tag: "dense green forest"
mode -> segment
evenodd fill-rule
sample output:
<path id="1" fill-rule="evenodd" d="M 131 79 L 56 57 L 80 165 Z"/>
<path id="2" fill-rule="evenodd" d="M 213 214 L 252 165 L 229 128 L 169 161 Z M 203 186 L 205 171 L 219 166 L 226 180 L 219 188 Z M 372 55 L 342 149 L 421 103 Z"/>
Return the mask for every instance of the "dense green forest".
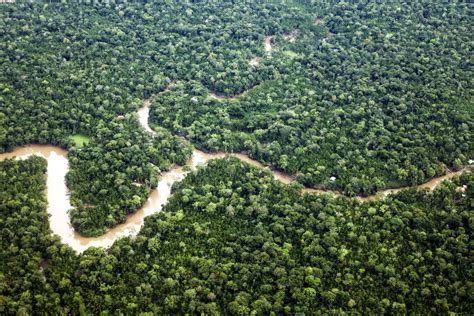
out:
<path id="1" fill-rule="evenodd" d="M 175 193 L 163 212 L 148 218 L 139 236 L 134 241 L 128 238 L 117 241 L 109 250 L 91 248 L 81 255 L 77 255 L 67 246 L 51 235 L 47 223 L 46 202 L 43 194 L 45 163 L 41 158 L 31 158 L 25 161 L 8 160 L 0 163 L 0 314 L 46 314 L 117 313 L 134 314 L 145 312 L 157 314 L 195 313 L 250 314 L 343 313 L 377 314 L 388 313 L 444 314 L 450 312 L 468 314 L 474 306 L 472 291 L 473 262 L 471 249 L 474 193 L 474 177 L 471 172 L 443 184 L 433 192 L 410 189 L 381 201 L 362 203 L 346 198 L 334 198 L 329 195 L 302 195 L 299 186 L 288 186 L 274 180 L 268 172 L 251 166 L 233 158 L 214 160 L 174 187 Z"/>
<path id="2" fill-rule="evenodd" d="M 233 315 L 320 314 L 470 314 L 474 308 L 472 233 L 474 201 L 474 176 L 471 171 L 438 186 L 434 191 L 409 189 L 380 200 L 362 203 L 349 197 L 302 193 L 302 186 L 337 190 L 348 196 L 372 194 L 384 188 L 415 185 L 451 170 L 460 170 L 474 159 L 473 6 L 467 2 L 421 1 L 349 1 L 159 0 L 124 3 L 30 3 L 0 4 L 0 154 L 26 144 L 53 144 L 68 150 L 69 172 L 66 177 L 73 209 L 69 212 L 74 229 L 84 236 L 99 236 L 142 206 L 159 179 L 160 172 L 187 163 L 194 146 L 205 151 L 243 152 L 271 167 L 294 175 L 300 184 L 286 185 L 274 180 L 270 172 L 229 157 L 209 162 L 173 186 L 173 195 L 160 213 L 147 217 L 138 237 L 119 239 L 110 249 L 90 248 L 79 255 L 50 230 L 46 208 L 46 161 L 38 157 L 0 162 L 0 315 L 53 314 L 83 315 L 88 314 L 228 314 Z M 140 124 L 136 112 L 150 98 L 150 134 Z"/>
<path id="3" fill-rule="evenodd" d="M 7 117 L 15 127 L 11 140 L 6 135 L 5 148 L 32 141 L 62 143 L 61 130 L 94 132 L 98 119 L 113 119 L 108 115 L 130 111 L 137 106 L 131 96 L 146 97 L 162 89 L 172 80 L 198 80 L 206 89 L 229 95 L 248 90 L 267 81 L 271 81 L 243 100 L 229 104 L 208 104 L 203 100 L 192 106 L 178 95 L 165 103 L 158 102 L 152 120 L 187 135 L 201 147 L 211 150 L 248 150 L 255 157 L 277 168 L 298 174 L 301 183 L 343 189 L 348 193 L 372 193 L 381 187 L 418 183 L 445 171 L 446 167 L 460 167 L 472 153 L 471 130 L 472 90 L 470 54 L 472 47 L 469 31 L 471 6 L 430 4 L 421 8 L 418 2 L 407 5 L 339 4 L 319 9 L 320 19 L 317 26 L 309 23 L 312 16 L 295 9 L 283 13 L 281 6 L 270 3 L 267 11 L 251 11 L 254 6 L 226 3 L 189 6 L 170 6 L 157 12 L 150 4 L 143 15 L 133 14 L 140 9 L 131 5 L 121 8 L 80 6 L 81 15 L 57 6 L 38 7 L 23 16 L 5 19 L 11 34 L 5 33 L 5 91 L 14 95 L 7 105 L 23 103 L 35 119 L 48 115 L 48 119 L 35 128 L 18 131 L 18 126 L 32 124 L 23 117 L 19 122 Z M 263 57 L 261 43 L 265 34 L 283 34 L 293 29 L 300 30 L 297 39 L 293 44 L 281 37 L 276 38 L 277 51 L 255 68 L 247 62 L 254 56 Z M 209 12 L 226 12 L 229 21 L 210 18 Z M 87 32 L 87 36 L 75 34 L 73 27 Z M 59 24 L 67 18 L 69 28 Z M 25 67 L 10 67 L 12 61 Z M 9 113 L 22 111 L 15 106 Z M 328 182 L 331 176 L 337 177 L 335 182 Z M 13 92 L 21 88 L 21 96 Z M 168 111 L 172 104 L 177 111 Z"/>
<path id="4" fill-rule="evenodd" d="M 176 137 L 172 137 L 165 131 L 158 133 L 152 138 L 137 127 L 136 119 L 126 119 L 120 123 L 116 122 L 106 125 L 100 122 L 92 143 L 79 149 L 73 147 L 68 153 L 71 170 L 67 175 L 67 183 L 72 192 L 71 196 L 72 204 L 78 207 L 71 212 L 72 223 L 74 227 L 84 235 L 99 235 L 109 228 L 125 220 L 126 215 L 134 211 L 142 205 L 147 198 L 152 188 L 156 187 L 160 170 L 166 170 L 173 164 L 184 165 L 191 152 L 191 147 Z"/>
<path id="5" fill-rule="evenodd" d="M 219 101 L 208 97 L 209 86 L 204 82 L 184 82 L 171 90 L 155 97 L 151 120 L 185 136 L 200 147 L 208 150 L 247 151 L 255 158 L 277 168 L 297 175 L 300 182 L 309 186 L 343 190 L 347 194 L 371 194 L 383 188 L 417 184 L 445 172 L 447 168 L 459 169 L 474 154 L 472 137 L 474 105 L 473 101 L 472 28 L 472 5 L 446 5 L 439 3 L 422 3 L 415 1 L 403 5 L 397 2 L 385 4 L 363 3 L 352 4 L 342 3 L 332 6 L 318 22 L 318 26 L 299 29 L 299 35 L 293 44 L 277 36 L 276 50 L 267 62 L 272 64 L 274 75 L 237 99 Z"/>
<path id="6" fill-rule="evenodd" d="M 68 183 L 76 210 L 71 212 L 73 225 L 84 235 L 99 235 L 106 228 L 124 220 L 125 214 L 136 209 L 146 199 L 149 189 L 145 187 L 138 189 L 131 184 L 136 181 L 154 186 L 157 178 L 152 176 L 154 167 L 164 170 L 174 163 L 183 163 L 190 154 L 189 146 L 165 130 L 161 130 L 157 140 L 151 140 L 148 134 L 140 128 L 133 114 L 146 98 L 163 89 L 173 80 L 199 78 L 212 89 L 221 92 L 237 93 L 251 87 L 270 76 L 271 68 L 255 70 L 247 61 L 262 52 L 262 42 L 266 33 L 291 31 L 300 19 L 297 10 L 284 5 L 260 3 L 257 7 L 250 2 L 205 2 L 195 3 L 163 3 L 114 6 L 79 4 L 50 4 L 28 3 L 0 6 L 0 105 L 0 152 L 12 150 L 16 146 L 32 143 L 53 144 L 71 149 L 71 171 Z M 79 150 L 74 150 L 75 142 L 69 137 L 79 133 L 90 137 L 90 143 Z"/>

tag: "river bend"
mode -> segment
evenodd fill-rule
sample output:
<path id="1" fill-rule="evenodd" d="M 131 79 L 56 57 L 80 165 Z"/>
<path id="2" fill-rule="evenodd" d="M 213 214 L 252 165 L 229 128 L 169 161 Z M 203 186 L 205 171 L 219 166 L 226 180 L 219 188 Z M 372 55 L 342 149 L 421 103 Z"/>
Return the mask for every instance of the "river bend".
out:
<path id="1" fill-rule="evenodd" d="M 143 206 L 134 213 L 127 216 L 125 223 L 120 224 L 109 230 L 104 234 L 98 237 L 85 237 L 76 232 L 70 222 L 68 211 L 72 208 L 69 197 L 69 193 L 65 182 L 65 178 L 69 168 L 66 150 L 51 145 L 30 145 L 15 149 L 13 152 L 0 154 L 0 161 L 9 158 L 24 159 L 32 155 L 37 155 L 46 159 L 48 163 L 47 172 L 47 196 L 50 227 L 54 234 L 58 235 L 63 243 L 67 244 L 80 253 L 91 247 L 110 247 L 118 238 L 126 236 L 136 236 L 143 225 L 145 217 L 160 211 L 171 195 L 171 187 L 174 182 L 182 180 L 186 174 L 182 167 L 176 167 L 169 171 L 162 173 L 157 187 L 152 190 L 148 199 Z M 194 149 L 192 155 L 187 164 L 192 169 L 204 164 L 210 159 L 221 158 L 230 155 L 259 168 L 265 167 L 259 162 L 250 158 L 244 154 L 237 153 L 227 154 L 223 152 L 207 153 Z M 139 121 L 145 130 L 152 134 L 155 134 L 148 124 L 150 102 L 146 99 L 142 108 L 138 109 Z M 436 178 L 417 187 L 433 189 L 437 184 L 463 172 L 458 171 Z M 275 178 L 283 183 L 288 184 L 295 182 L 294 176 L 277 171 L 271 171 Z M 386 195 L 400 191 L 403 188 L 380 191 L 377 195 L 366 197 L 356 197 L 360 200 L 371 200 L 385 197 Z M 307 188 L 303 188 L 303 192 L 310 193 L 323 193 L 340 194 L 336 192 Z"/>

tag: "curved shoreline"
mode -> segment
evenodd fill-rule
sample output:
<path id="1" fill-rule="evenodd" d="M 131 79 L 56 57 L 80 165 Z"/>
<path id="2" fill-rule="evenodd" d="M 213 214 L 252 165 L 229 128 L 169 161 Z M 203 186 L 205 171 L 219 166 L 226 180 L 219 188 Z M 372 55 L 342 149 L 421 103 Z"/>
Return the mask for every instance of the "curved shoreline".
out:
<path id="1" fill-rule="evenodd" d="M 66 186 L 65 178 L 69 168 L 66 150 L 50 145 L 31 145 L 20 147 L 9 153 L 0 154 L 0 161 L 10 158 L 24 159 L 32 155 L 38 155 L 48 160 L 47 175 L 47 198 L 48 204 L 47 211 L 50 216 L 49 221 L 52 232 L 60 237 L 61 241 L 80 253 L 91 247 L 110 247 L 118 238 L 128 236 L 136 236 L 139 232 L 144 223 L 144 218 L 160 211 L 171 195 L 171 188 L 174 183 L 183 179 L 187 173 L 182 166 L 178 166 L 161 174 L 157 187 L 153 189 L 144 205 L 134 213 L 128 215 L 125 222 L 117 225 L 98 237 L 84 237 L 74 230 L 71 224 L 68 212 L 72 207 L 70 203 L 68 190 Z M 193 170 L 199 165 L 203 165 L 210 159 L 222 158 L 229 155 L 237 158 L 258 168 L 268 168 L 261 163 L 241 153 L 228 153 L 222 152 L 208 153 L 193 148 L 193 153 L 186 165 Z M 151 134 L 155 134 L 148 124 L 150 101 L 145 99 L 142 107 L 138 110 L 139 121 L 143 128 Z M 468 169 L 468 166 L 462 170 L 434 178 L 423 184 L 413 187 L 432 189 L 441 182 L 460 174 Z M 365 197 L 354 197 L 360 201 L 365 201 L 381 199 L 388 195 L 410 187 L 381 190 L 377 194 Z M 279 171 L 270 170 L 275 179 L 285 184 L 296 183 L 295 177 Z M 337 196 L 343 196 L 341 192 L 309 188 L 303 188 L 301 193 L 331 194 Z"/>
<path id="2" fill-rule="evenodd" d="M 69 165 L 66 150 L 55 146 L 34 144 L 20 147 L 9 153 L 0 154 L 0 161 L 11 158 L 25 159 L 33 155 L 40 156 L 47 160 L 47 169 L 46 190 L 48 206 L 49 222 L 52 232 L 60 237 L 62 243 L 67 244 L 80 254 L 90 247 L 110 247 L 118 238 L 128 236 L 136 236 L 139 232 L 144 223 L 144 218 L 160 211 L 171 195 L 171 188 L 174 183 L 183 179 L 187 173 L 183 167 L 179 166 L 161 174 L 157 187 L 153 189 L 144 205 L 135 212 L 128 215 L 125 222 L 117 225 L 106 231 L 103 235 L 96 237 L 84 237 L 74 230 L 67 212 L 73 208 L 70 203 L 69 192 L 65 180 L 66 175 L 69 170 Z M 210 154 L 195 150 L 186 165 L 194 169 L 199 165 L 204 164 L 210 159 L 225 157 L 224 153 Z"/>
<path id="3" fill-rule="evenodd" d="M 206 156 L 204 163 L 209 159 L 222 158 L 226 156 L 226 155 L 235 157 L 258 168 L 268 168 L 276 180 L 288 185 L 288 184 L 297 183 L 295 176 L 281 171 L 272 169 L 259 161 L 250 158 L 247 154 L 241 153 L 230 153 L 219 151 L 218 152 L 206 153 L 195 148 L 193 148 L 193 154 L 198 153 L 203 156 Z M 429 179 L 428 181 L 418 185 L 412 186 L 407 186 L 392 188 L 387 188 L 379 191 L 374 194 L 366 196 L 357 196 L 351 197 L 361 201 L 368 201 L 381 199 L 391 194 L 399 192 L 404 189 L 415 187 L 420 189 L 425 188 L 432 190 L 441 182 L 445 180 L 461 174 L 469 169 L 469 165 L 456 172 L 450 171 L 444 175 L 439 176 Z M 139 120 L 143 128 L 152 134 L 156 133 L 148 126 L 148 119 L 151 103 L 148 99 L 143 101 L 143 106 L 138 110 Z M 331 194 L 337 196 L 344 196 L 350 198 L 339 191 L 327 189 L 322 189 L 303 187 L 302 192 L 304 193 L 317 194 Z M 234 97 L 228 97 L 218 96 L 211 92 L 209 92 L 209 96 L 220 100 L 227 99 L 234 99 L 246 94 L 248 90 Z"/>

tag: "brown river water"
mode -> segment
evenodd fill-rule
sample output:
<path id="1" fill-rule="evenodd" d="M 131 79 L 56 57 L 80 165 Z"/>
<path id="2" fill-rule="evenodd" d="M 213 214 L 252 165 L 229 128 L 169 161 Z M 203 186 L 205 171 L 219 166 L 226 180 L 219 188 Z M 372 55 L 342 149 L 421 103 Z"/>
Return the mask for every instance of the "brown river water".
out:
<path id="1" fill-rule="evenodd" d="M 126 236 L 136 236 L 143 225 L 145 217 L 160 211 L 171 195 L 171 187 L 174 182 L 182 180 L 186 174 L 182 167 L 176 167 L 169 171 L 162 173 L 157 188 L 153 190 L 145 204 L 134 213 L 129 215 L 125 223 L 117 225 L 99 237 L 83 237 L 74 230 L 70 223 L 68 212 L 71 208 L 68 190 L 65 183 L 65 177 L 69 169 L 66 151 L 57 147 L 46 145 L 31 145 L 18 148 L 14 152 L 0 154 L 0 161 L 10 158 L 24 159 L 32 155 L 37 155 L 46 159 L 48 163 L 47 172 L 47 194 L 49 219 L 51 230 L 60 237 L 62 242 L 69 245 L 76 251 L 80 253 L 91 247 L 110 247 L 118 238 Z M 209 159 L 224 158 L 227 154 L 222 152 L 212 153 L 207 153 L 194 149 L 192 155 L 187 165 L 193 169 L 200 165 L 204 165 Z M 155 132 L 148 126 L 148 118 L 150 103 L 147 99 L 138 111 L 139 120 L 144 129 L 152 134 Z M 463 172 L 458 171 L 436 178 L 417 187 L 433 189 L 437 184 Z M 272 171 L 275 178 L 283 183 L 288 184 L 295 182 L 294 176 L 277 171 Z M 241 153 L 228 154 L 238 158 L 243 161 L 260 168 L 266 168 L 263 164 Z M 378 199 L 401 190 L 401 189 L 388 189 L 380 192 L 376 195 L 365 197 L 358 197 L 360 201 Z M 306 188 L 302 192 L 309 193 L 326 193 L 340 195 L 337 192 Z"/>

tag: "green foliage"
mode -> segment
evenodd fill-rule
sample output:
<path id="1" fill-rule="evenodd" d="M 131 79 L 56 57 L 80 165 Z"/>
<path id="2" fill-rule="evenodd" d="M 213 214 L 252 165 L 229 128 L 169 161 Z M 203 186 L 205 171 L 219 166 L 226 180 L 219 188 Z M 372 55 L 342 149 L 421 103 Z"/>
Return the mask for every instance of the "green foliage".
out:
<path id="1" fill-rule="evenodd" d="M 26 315 L 38 313 L 45 314 L 59 314 L 70 309 L 59 306 L 64 287 L 59 287 L 47 277 L 51 273 L 55 280 L 60 280 L 65 284 L 72 284 L 68 277 L 70 269 L 74 269 L 75 262 L 74 252 L 68 247 L 61 244 L 58 237 L 53 236 L 48 226 L 48 215 L 46 211 L 45 185 L 46 161 L 38 157 L 33 157 L 23 161 L 8 160 L 0 162 L 0 310 L 1 315 Z"/>
<path id="2" fill-rule="evenodd" d="M 420 183 L 451 168 L 459 169 L 473 157 L 472 6 L 464 2 L 419 1 L 399 2 L 285 1 L 161 1 L 150 3 L 99 4 L 95 3 L 22 3 L 0 7 L 0 153 L 28 143 L 54 144 L 69 149 L 70 172 L 66 178 L 72 199 L 71 223 L 84 235 L 99 235 L 139 208 L 157 182 L 159 171 L 187 162 L 192 148 L 174 133 L 209 151 L 245 151 L 258 160 L 296 175 L 300 182 L 309 186 L 340 189 L 349 195 L 372 193 L 384 187 Z M 474 308 L 472 292 L 472 238 L 474 178 L 470 173 L 440 185 L 434 192 L 407 190 L 381 201 L 365 203 L 323 195 L 302 195 L 298 185 L 286 186 L 275 181 L 267 171 L 257 169 L 232 158 L 213 161 L 174 186 L 174 195 L 162 212 L 147 219 L 138 237 L 120 239 L 108 250 L 92 248 L 78 256 L 48 229 L 45 194 L 45 160 L 34 156 L 26 161 L 0 161 L 0 314 L 235 314 L 407 314 L 469 314 Z M 140 127 L 135 113 L 147 97 L 152 99 L 150 123 L 158 133 L 150 135 Z M 272 35 L 272 52 L 265 52 L 263 40 Z M 295 42 L 287 37 L 294 30 Z M 225 98 L 217 101 L 211 93 Z M 256 57 L 260 64 L 249 64 Z"/>
<path id="3" fill-rule="evenodd" d="M 474 303 L 470 292 L 473 269 L 469 244 L 472 239 L 472 202 L 474 198 L 474 177 L 471 172 L 442 184 L 434 192 L 406 190 L 383 201 L 362 203 L 346 198 L 334 198 L 329 195 L 302 195 L 297 187 L 284 185 L 274 180 L 268 172 L 248 165 L 234 158 L 211 161 L 207 167 L 200 168 L 174 187 L 174 195 L 162 212 L 148 218 L 140 234 L 133 240 L 127 238 L 118 241 L 107 251 L 92 248 L 78 256 L 52 236 L 47 226 L 46 205 L 43 194 L 45 162 L 37 157 L 24 161 L 6 161 L 0 163 L 0 211 L 1 257 L 7 259 L 0 262 L 0 295 L 2 314 L 27 313 L 136 313 L 145 312 L 153 314 L 213 313 L 228 314 L 268 313 L 307 314 L 317 310 L 323 313 L 358 313 L 362 314 L 405 313 L 428 314 L 469 313 Z M 43 276 L 39 270 L 40 261 L 48 263 Z M 465 184 L 466 191 L 457 190 Z"/>
<path id="4" fill-rule="evenodd" d="M 472 22 L 465 17 L 472 11 L 472 6 L 459 3 L 455 5 L 412 1 L 402 6 L 397 2 L 381 4 L 339 2 L 320 10 L 320 25 L 301 29 L 295 43 L 289 43 L 280 36 L 276 38 L 276 49 L 268 63 L 273 68 L 273 80 L 262 83 L 236 99 L 218 101 L 206 97 L 206 87 L 194 82 L 184 83 L 154 98 L 150 120 L 186 137 L 202 148 L 209 150 L 248 151 L 252 157 L 284 171 L 297 175 L 300 182 L 308 186 L 342 190 L 347 194 L 372 194 L 383 188 L 418 184 L 445 172 L 447 168 L 457 169 L 474 155 L 473 128 L 472 68 L 468 64 L 472 47 L 469 37 Z"/>
<path id="5" fill-rule="evenodd" d="M 107 229 L 125 220 L 127 214 L 132 213 L 146 201 L 151 189 L 156 187 L 160 170 L 166 170 L 174 164 L 184 165 L 191 152 L 191 148 L 180 139 L 171 135 L 166 131 L 159 133 L 152 137 L 137 127 L 136 118 L 130 118 L 111 123 L 107 125 L 100 123 L 92 142 L 80 149 L 72 148 L 69 152 L 69 158 L 71 170 L 67 175 L 67 183 L 71 191 L 71 202 L 76 208 L 70 212 L 73 227 L 84 235 L 92 236 L 101 234 Z"/>
<path id="6" fill-rule="evenodd" d="M 90 135 L 90 143 L 75 151 L 70 151 L 71 172 L 68 183 L 76 210 L 71 212 L 73 225 L 83 234 L 96 235 L 124 219 L 126 214 L 140 206 L 133 197 L 137 195 L 142 203 L 150 190 L 146 186 L 140 189 L 130 186 L 133 181 L 156 185 L 156 167 L 152 173 L 151 163 L 163 171 L 174 163 L 184 163 L 189 155 L 189 146 L 179 141 L 163 128 L 153 142 L 147 133 L 141 131 L 137 120 L 133 119 L 133 114 L 142 104 L 142 100 L 161 91 L 174 80 L 200 79 L 210 89 L 223 94 L 231 94 L 246 90 L 272 75 L 269 65 L 256 69 L 248 63 L 251 58 L 264 55 L 262 42 L 265 35 L 271 33 L 284 33 L 294 28 L 296 22 L 305 18 L 286 6 L 261 2 L 255 7 L 251 1 L 237 3 L 225 2 L 130 4 L 114 6 L 72 3 L 60 4 L 19 3 L 15 5 L 0 6 L 1 50 L 0 61 L 0 152 L 12 150 L 15 146 L 32 143 L 52 144 L 67 148 L 80 147 L 79 138 L 69 135 Z M 161 124 L 155 121 L 155 128 Z"/>
<path id="7" fill-rule="evenodd" d="M 78 134 L 68 137 L 75 143 L 76 148 L 77 147 L 80 148 L 89 143 L 90 142 L 90 138 L 84 135 Z"/>

